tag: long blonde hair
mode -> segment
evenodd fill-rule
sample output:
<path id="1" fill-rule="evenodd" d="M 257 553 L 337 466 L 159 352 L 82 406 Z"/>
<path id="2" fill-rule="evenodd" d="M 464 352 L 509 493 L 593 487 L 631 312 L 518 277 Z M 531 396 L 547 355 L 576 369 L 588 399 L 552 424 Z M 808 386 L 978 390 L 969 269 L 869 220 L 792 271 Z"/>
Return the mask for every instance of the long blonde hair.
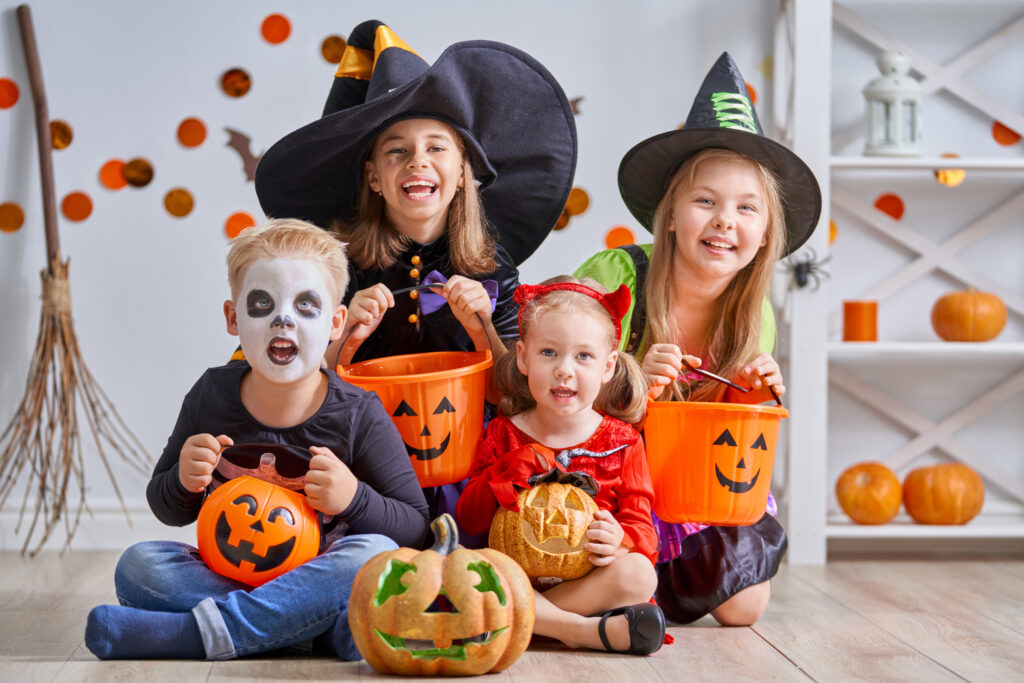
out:
<path id="1" fill-rule="evenodd" d="M 642 422 L 646 410 L 647 382 L 641 367 L 632 355 L 619 350 L 612 378 L 603 385 L 593 404 L 594 409 L 632 424 Z M 601 321 L 606 328 L 606 342 L 610 351 L 617 347 L 616 334 L 618 323 L 613 322 L 607 310 L 596 300 L 585 294 L 563 290 L 556 290 L 544 294 L 526 303 L 522 310 L 520 321 L 520 337 L 524 342 L 538 316 L 549 311 L 576 312 L 583 313 Z M 495 369 L 495 383 L 503 395 L 499 408 L 503 414 L 511 416 L 536 407 L 536 401 L 530 392 L 527 378 L 518 368 L 517 349 L 514 347 L 497 361 Z M 543 281 L 542 285 L 561 283 L 582 284 L 604 294 L 608 292 L 599 283 L 588 278 L 580 279 L 569 276 L 559 276 Z"/>
<path id="2" fill-rule="evenodd" d="M 486 218 L 470 163 L 461 136 L 453 130 L 462 157 L 463 187 L 458 189 L 450 204 L 447 221 L 449 258 L 456 272 L 471 277 L 487 274 L 498 268 L 494 256 L 495 236 L 488 230 Z M 390 268 L 408 247 L 411 241 L 393 226 L 386 216 L 384 198 L 371 189 L 364 169 L 355 219 L 351 220 L 336 219 L 331 226 L 348 244 L 349 256 L 359 270 Z M 372 154 L 376 141 L 369 145 L 367 157 Z"/>
<path id="3" fill-rule="evenodd" d="M 748 265 L 738 272 L 715 302 L 712 319 L 718 323 L 709 332 L 706 349 L 705 368 L 730 378 L 759 353 L 764 300 L 768 293 L 775 268 L 784 251 L 786 234 L 782 195 L 777 177 L 767 167 L 750 157 L 731 150 L 713 148 L 703 150 L 686 160 L 675 174 L 655 212 L 652 227 L 654 243 L 645 286 L 646 327 L 639 358 L 643 357 L 652 344 L 678 342 L 674 337 L 674 311 L 677 305 L 674 295 L 676 233 L 669 230 L 676 198 L 691 185 L 701 164 L 708 160 L 731 160 L 749 163 L 758 169 L 767 204 L 766 242 Z M 688 386 L 681 382 L 672 382 L 658 400 L 684 400 L 707 401 L 719 400 L 725 387 L 714 380 L 702 378 Z M 682 349 L 685 354 L 697 355 L 697 349 Z"/>

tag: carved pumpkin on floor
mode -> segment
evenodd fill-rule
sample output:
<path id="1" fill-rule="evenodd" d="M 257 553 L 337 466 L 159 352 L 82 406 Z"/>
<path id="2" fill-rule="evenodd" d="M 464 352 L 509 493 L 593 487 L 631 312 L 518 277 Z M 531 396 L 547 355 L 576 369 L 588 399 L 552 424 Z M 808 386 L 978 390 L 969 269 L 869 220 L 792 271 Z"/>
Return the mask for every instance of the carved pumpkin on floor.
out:
<path id="1" fill-rule="evenodd" d="M 477 440 L 482 431 L 484 399 L 488 370 L 493 364 L 489 352 L 436 352 L 386 357 L 338 367 L 339 376 L 350 383 L 378 394 L 402 437 L 421 487 L 437 486 L 463 480 L 469 475 Z"/>
<path id="2" fill-rule="evenodd" d="M 223 575 L 253 586 L 258 586 L 315 557 L 319 549 L 320 533 L 316 515 L 301 494 L 249 476 L 241 476 L 221 485 L 205 500 L 199 514 L 197 525 L 198 548 L 201 556 L 210 568 Z"/>
<path id="3" fill-rule="evenodd" d="M 565 473 L 556 469 L 538 477 L 530 477 L 531 488 L 522 490 L 517 497 L 518 512 L 500 507 L 492 520 L 488 542 L 489 547 L 509 555 L 522 567 L 530 579 L 542 583 L 551 583 L 550 579 L 570 580 L 582 577 L 593 568 L 587 551 L 583 549 L 586 531 L 599 508 L 591 496 L 596 495 L 598 484 L 588 475 L 580 473 Z"/>
<path id="4" fill-rule="evenodd" d="M 472 550 L 459 546 L 456 523 L 450 515 L 444 514 L 430 525 L 437 542 L 425 552 L 405 547 L 379 554 L 366 563 L 356 575 L 349 600 L 349 626 L 357 648 L 368 663 L 382 673 L 422 676 L 474 675 L 502 671 L 516 661 L 529 644 L 534 621 L 533 592 L 527 577 L 515 562 L 503 554 L 490 549 Z"/>
<path id="5" fill-rule="evenodd" d="M 646 449 L 655 495 L 653 510 L 661 520 L 675 523 L 692 522 L 727 526 L 750 525 L 760 520 L 766 509 L 781 418 L 789 414 L 783 407 L 709 402 L 653 402 L 649 402 L 644 432 Z"/>

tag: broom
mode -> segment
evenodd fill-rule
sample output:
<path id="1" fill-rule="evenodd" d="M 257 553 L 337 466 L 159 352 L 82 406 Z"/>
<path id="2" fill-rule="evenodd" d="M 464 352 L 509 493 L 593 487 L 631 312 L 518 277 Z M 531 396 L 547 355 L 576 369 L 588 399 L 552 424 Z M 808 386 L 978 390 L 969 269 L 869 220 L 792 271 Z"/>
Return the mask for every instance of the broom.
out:
<path id="1" fill-rule="evenodd" d="M 29 555 L 35 555 L 62 522 L 65 535 L 64 550 L 68 547 L 87 508 L 85 497 L 85 472 L 79 418 L 83 413 L 94 443 L 130 525 L 128 511 L 110 465 L 106 448 L 112 449 L 142 474 L 149 475 L 149 454 L 126 425 L 90 373 L 81 354 L 72 322 L 68 273 L 69 260 L 61 260 L 57 227 L 48 110 L 29 6 L 21 5 L 16 10 L 25 53 L 34 104 L 40 166 L 48 265 L 42 272 L 42 306 L 39 329 L 24 396 L 12 421 L 0 437 L 0 510 L 4 507 L 12 491 L 27 478 L 15 531 L 16 535 L 28 523 L 22 554 L 33 544 L 33 536 L 39 537 Z M 77 488 L 77 502 L 68 502 Z M 34 511 L 30 511 L 30 502 L 34 500 Z"/>

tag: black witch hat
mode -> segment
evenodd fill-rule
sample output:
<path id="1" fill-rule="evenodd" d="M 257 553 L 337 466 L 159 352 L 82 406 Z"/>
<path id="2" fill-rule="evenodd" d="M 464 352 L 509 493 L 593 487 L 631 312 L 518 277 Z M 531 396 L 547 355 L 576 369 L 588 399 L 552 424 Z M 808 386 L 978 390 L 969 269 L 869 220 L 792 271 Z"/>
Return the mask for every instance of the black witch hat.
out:
<path id="1" fill-rule="evenodd" d="M 365 158 L 373 139 L 393 122 L 410 118 L 433 118 L 449 124 L 463 137 L 486 214 L 515 263 L 520 264 L 541 244 L 560 216 L 570 192 L 577 158 L 577 137 L 571 105 L 554 77 L 536 59 L 512 46 L 490 41 L 466 41 L 452 45 L 430 66 L 381 21 L 366 21 L 352 30 L 321 118 L 283 137 L 264 154 L 256 170 L 255 185 L 262 208 L 269 217 L 299 217 L 326 228 L 334 218 L 351 218 L 357 205 Z"/>
<path id="2" fill-rule="evenodd" d="M 785 254 L 793 252 L 808 239 L 817 224 L 821 209 L 821 196 L 818 184 L 809 167 L 795 154 L 783 145 L 764 136 L 744 80 L 731 56 L 724 52 L 706 76 L 692 106 L 683 128 L 654 136 L 635 145 L 621 160 L 618 178 L 620 193 L 629 210 L 644 227 L 651 231 L 655 211 L 676 171 L 686 159 L 706 148 L 725 148 L 750 156 L 768 167 L 779 179 L 784 200 L 784 210 L 787 233 Z"/>

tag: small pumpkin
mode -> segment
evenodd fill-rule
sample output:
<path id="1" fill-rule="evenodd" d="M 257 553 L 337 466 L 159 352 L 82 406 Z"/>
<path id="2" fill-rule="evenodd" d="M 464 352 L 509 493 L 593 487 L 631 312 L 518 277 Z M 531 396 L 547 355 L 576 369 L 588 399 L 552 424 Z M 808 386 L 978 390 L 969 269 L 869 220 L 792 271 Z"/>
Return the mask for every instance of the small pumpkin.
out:
<path id="1" fill-rule="evenodd" d="M 530 643 L 534 621 L 534 601 L 532 588 L 523 570 L 505 554 L 489 549 L 472 550 L 459 546 L 456 521 L 447 513 L 431 522 L 436 544 L 424 551 L 406 548 L 383 552 L 370 559 L 355 576 L 349 600 L 349 625 L 355 644 L 366 661 L 381 673 L 421 676 L 473 675 L 502 671 L 516 661 Z"/>
<path id="2" fill-rule="evenodd" d="M 520 491 L 517 498 L 518 512 L 500 507 L 492 520 L 488 541 L 489 547 L 507 554 L 523 568 L 531 580 L 546 583 L 550 579 L 572 580 L 587 574 L 593 567 L 583 546 L 586 541 L 585 534 L 599 508 L 592 497 L 597 492 L 597 484 L 589 475 L 578 473 L 565 473 L 555 469 L 539 477 L 530 477 L 531 488 Z"/>
<path id="3" fill-rule="evenodd" d="M 946 463 L 914 469 L 908 473 L 903 482 L 903 501 L 908 513 L 916 522 L 926 524 L 965 524 L 979 514 L 984 502 L 984 482 L 975 470 L 962 463 Z"/>
<path id="4" fill-rule="evenodd" d="M 200 555 L 210 568 L 223 575 L 253 586 L 258 586 L 315 557 L 319 549 L 320 533 L 317 517 L 302 494 L 250 476 L 240 476 L 221 485 L 202 503 L 197 522 L 197 538 Z"/>
<path id="5" fill-rule="evenodd" d="M 970 289 L 949 293 L 939 298 L 934 305 L 931 314 L 932 326 L 938 336 L 946 341 L 978 342 L 991 340 L 998 336 L 1007 322 L 1007 310 L 1003 301 L 995 294 Z"/>
<path id="6" fill-rule="evenodd" d="M 847 468 L 839 477 L 836 484 L 836 494 L 840 507 L 857 524 L 883 524 L 892 520 L 898 512 L 902 501 L 902 487 L 896 474 L 887 466 L 879 462 L 862 462 Z"/>

